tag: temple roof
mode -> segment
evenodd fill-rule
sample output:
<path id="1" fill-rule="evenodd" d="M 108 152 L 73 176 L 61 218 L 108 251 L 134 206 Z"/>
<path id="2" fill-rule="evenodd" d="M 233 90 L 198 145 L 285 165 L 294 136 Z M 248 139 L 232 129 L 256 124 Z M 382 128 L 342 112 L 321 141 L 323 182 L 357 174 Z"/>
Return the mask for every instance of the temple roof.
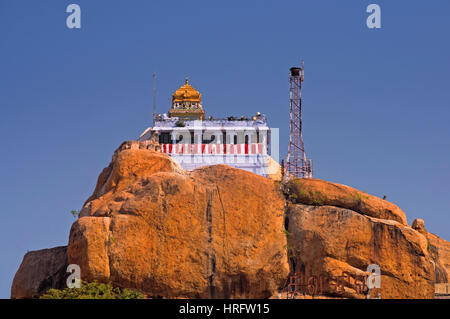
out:
<path id="1" fill-rule="evenodd" d="M 172 96 L 172 103 L 182 102 L 186 101 L 193 102 L 201 102 L 201 94 L 188 83 L 188 79 L 186 77 L 185 83 L 186 84 L 182 86 L 177 90 L 175 92 Z"/>

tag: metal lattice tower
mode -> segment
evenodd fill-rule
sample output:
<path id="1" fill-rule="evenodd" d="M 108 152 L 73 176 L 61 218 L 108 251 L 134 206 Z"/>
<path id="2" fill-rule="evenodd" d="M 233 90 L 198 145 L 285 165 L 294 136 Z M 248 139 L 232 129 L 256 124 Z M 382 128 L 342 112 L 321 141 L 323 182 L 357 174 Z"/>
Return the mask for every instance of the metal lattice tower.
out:
<path id="1" fill-rule="evenodd" d="M 286 174 L 288 178 L 308 178 L 312 177 L 312 161 L 306 158 L 302 133 L 302 98 L 301 93 L 302 83 L 304 79 L 304 64 L 302 61 L 302 67 L 294 67 L 290 68 L 290 135 L 289 148 L 286 163 Z"/>

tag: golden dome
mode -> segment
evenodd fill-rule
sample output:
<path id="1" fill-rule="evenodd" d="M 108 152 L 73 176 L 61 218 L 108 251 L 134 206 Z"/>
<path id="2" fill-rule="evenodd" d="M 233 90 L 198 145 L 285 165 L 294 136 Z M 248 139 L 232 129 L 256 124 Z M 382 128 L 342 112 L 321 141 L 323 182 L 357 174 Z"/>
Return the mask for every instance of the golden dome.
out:
<path id="1" fill-rule="evenodd" d="M 186 77 L 185 83 L 186 84 L 182 86 L 177 90 L 175 92 L 172 96 L 172 103 L 182 102 L 186 101 L 193 102 L 201 102 L 201 94 L 188 83 L 188 79 Z"/>

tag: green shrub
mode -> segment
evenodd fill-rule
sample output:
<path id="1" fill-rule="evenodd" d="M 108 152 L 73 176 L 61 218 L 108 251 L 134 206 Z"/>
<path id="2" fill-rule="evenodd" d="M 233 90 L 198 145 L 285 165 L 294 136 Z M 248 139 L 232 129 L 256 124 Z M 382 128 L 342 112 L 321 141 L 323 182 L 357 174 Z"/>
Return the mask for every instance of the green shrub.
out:
<path id="1" fill-rule="evenodd" d="M 79 216 L 80 211 L 78 210 L 72 210 L 70 213 L 72 214 L 74 218 L 80 217 Z"/>
<path id="2" fill-rule="evenodd" d="M 299 192 L 300 196 L 303 198 L 307 198 L 308 194 L 304 189 L 301 189 Z"/>
<path id="3" fill-rule="evenodd" d="M 283 232 L 287 237 L 291 235 L 291 234 L 288 230 L 284 229 Z"/>
<path id="4" fill-rule="evenodd" d="M 295 193 L 291 193 L 290 195 L 289 193 L 289 200 L 290 200 L 295 203 L 296 202 L 298 202 L 298 197 Z"/>
<path id="5" fill-rule="evenodd" d="M 351 200 L 358 202 L 358 204 L 361 204 L 365 201 L 363 200 L 367 200 L 371 197 L 364 192 L 355 192 L 350 195 Z"/>
<path id="6" fill-rule="evenodd" d="M 312 205 L 320 206 L 324 205 L 327 199 L 327 198 L 326 194 L 319 191 L 314 192 L 310 191 L 310 201 Z"/>
<path id="7" fill-rule="evenodd" d="M 49 289 L 45 294 L 40 297 L 40 299 L 141 299 L 144 297 L 143 294 L 137 291 L 129 289 L 122 289 L 117 287 L 113 287 L 111 284 L 99 283 L 98 282 L 88 283 L 81 281 L 81 288 L 66 288 L 61 290 L 55 289 Z"/>

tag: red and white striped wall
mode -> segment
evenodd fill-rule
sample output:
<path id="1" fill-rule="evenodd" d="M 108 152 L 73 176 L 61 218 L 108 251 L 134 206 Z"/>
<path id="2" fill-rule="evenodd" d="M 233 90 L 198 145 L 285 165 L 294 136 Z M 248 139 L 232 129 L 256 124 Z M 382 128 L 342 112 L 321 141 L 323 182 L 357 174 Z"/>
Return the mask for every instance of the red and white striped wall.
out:
<path id="1" fill-rule="evenodd" d="M 222 155 L 226 154 L 233 155 L 240 155 L 263 154 L 267 154 L 267 150 L 262 143 L 253 143 L 251 144 L 161 144 L 161 152 L 169 154 L 203 154 Z"/>

